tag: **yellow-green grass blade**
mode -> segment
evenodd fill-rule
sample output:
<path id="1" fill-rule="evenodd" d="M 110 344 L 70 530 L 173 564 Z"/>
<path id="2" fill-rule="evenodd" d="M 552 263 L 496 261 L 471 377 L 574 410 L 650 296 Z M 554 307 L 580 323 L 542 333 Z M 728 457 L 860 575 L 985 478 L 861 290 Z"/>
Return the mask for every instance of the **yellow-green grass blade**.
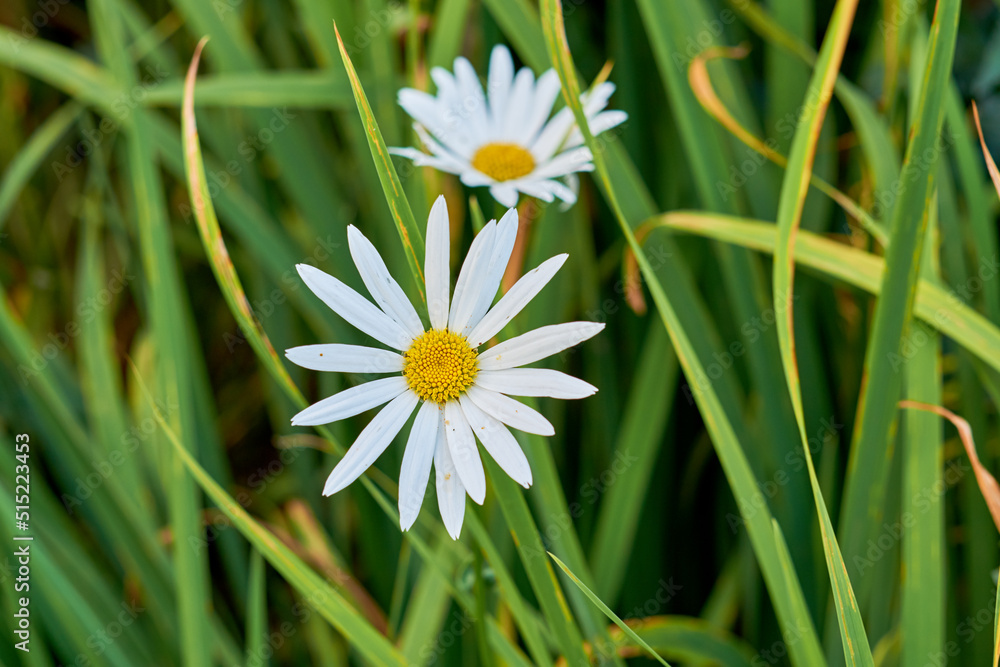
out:
<path id="1" fill-rule="evenodd" d="M 470 0 L 443 0 L 438 4 L 434 17 L 434 28 L 431 32 L 427 49 L 426 62 L 428 69 L 436 66 L 445 67 L 450 67 L 455 57 L 459 55 L 461 50 L 462 40 L 465 35 L 466 23 L 471 4 Z"/>
<path id="2" fill-rule="evenodd" d="M 721 57 L 732 58 L 744 58 L 749 52 L 745 47 L 727 48 L 716 47 L 705 50 L 693 59 L 688 71 L 688 78 L 693 91 L 702 107 L 742 142 L 782 168 L 787 168 L 788 160 L 765 142 L 746 129 L 728 110 L 713 89 L 706 65 L 708 61 Z M 810 170 L 809 177 L 810 184 L 838 203 L 848 214 L 856 218 L 861 224 L 882 246 L 886 246 L 888 241 L 886 233 L 882 225 L 870 215 L 855 201 L 827 181 Z"/>
<path id="3" fill-rule="evenodd" d="M 643 649 L 658 662 L 666 667 L 670 667 L 668 663 L 655 651 L 602 601 L 560 560 L 550 552 L 549 555 L 578 588 L 590 599 L 597 608 L 611 620 L 628 636 L 630 640 Z"/>
<path id="4" fill-rule="evenodd" d="M 895 406 L 902 386 L 899 363 L 894 363 L 909 332 L 921 265 L 920 261 L 931 201 L 933 169 L 939 150 L 935 148 L 939 139 L 943 116 L 943 107 L 953 59 L 960 6 L 958 0 L 938 0 L 932 25 L 926 69 L 899 183 L 899 193 L 892 211 L 889 246 L 865 359 L 863 381 L 849 458 L 841 520 L 841 539 L 846 559 L 859 554 L 870 534 L 880 524 L 896 420 Z"/>
<path id="5" fill-rule="evenodd" d="M 874 102 L 866 93 L 842 75 L 838 75 L 834 90 L 857 131 L 861 148 L 872 169 L 874 185 L 877 192 L 888 192 L 898 175 L 900 167 L 896 149 L 885 121 L 879 114 Z M 815 65 L 817 54 L 810 46 L 788 31 L 757 3 L 747 0 L 742 2 L 730 2 L 734 9 L 744 20 L 749 27 L 770 43 L 796 55 L 809 65 Z M 880 215 L 887 213 L 886 205 L 879 205 Z"/>
<path id="6" fill-rule="evenodd" d="M 935 415 L 919 410 L 907 410 L 903 420 L 903 518 L 905 529 L 903 536 L 901 609 L 902 667 L 923 667 L 929 656 L 939 655 L 945 647 L 945 616 L 947 608 L 945 597 L 945 497 L 934 490 L 941 488 L 944 462 L 942 435 L 939 419 Z M 937 405 L 941 404 L 942 396 L 939 334 L 925 324 L 917 322 L 913 326 L 914 335 L 928 341 L 917 349 L 906 370 L 906 397 L 911 400 Z"/>
<path id="7" fill-rule="evenodd" d="M 954 340 L 993 369 L 1000 372 L 1000 330 L 983 316 L 966 305 L 954 294 L 937 284 L 921 278 L 915 296 L 914 315 Z M 881 278 L 885 270 L 885 260 L 867 252 L 835 242 L 813 233 L 801 231 L 796 238 L 795 259 L 801 265 L 879 296 L 882 287 Z M 655 218 L 651 222 L 664 227 L 732 243 L 767 253 L 773 253 L 776 240 L 776 231 L 772 223 L 699 212 L 673 212 Z M 892 355 L 891 362 L 899 365 L 905 363 L 910 355 L 905 352 Z"/>
<path id="8" fill-rule="evenodd" d="M 386 638 L 375 630 L 337 591 L 330 586 L 277 537 L 255 521 L 240 504 L 210 477 L 204 469 L 191 455 L 155 405 L 154 398 L 133 366 L 136 379 L 141 386 L 156 419 L 179 460 L 206 494 L 263 557 L 302 595 L 306 598 L 314 609 L 342 633 L 360 655 L 378 665 L 406 665 L 405 660 Z"/>
<path id="9" fill-rule="evenodd" d="M 422 259 L 424 255 L 424 243 L 422 233 L 417 225 L 403 190 L 383 137 L 356 72 L 338 31 L 337 36 L 341 57 L 344 63 L 367 139 L 368 143 L 391 214 L 404 249 L 405 255 L 412 274 L 414 292 L 424 298 L 423 286 Z"/>
<path id="10" fill-rule="evenodd" d="M 872 666 L 873 662 L 864 625 L 815 471 L 810 450 L 804 413 L 794 330 L 794 248 L 809 187 L 816 150 L 825 115 L 843 56 L 857 4 L 856 0 L 840 0 L 835 7 L 808 89 L 794 137 L 780 194 L 773 271 L 773 294 L 778 338 L 782 362 L 799 432 L 820 525 L 824 550 L 847 665 Z"/>
<path id="11" fill-rule="evenodd" d="M 76 102 L 71 101 L 66 103 L 54 112 L 39 126 L 6 167 L 0 180 L 0 230 L 2 230 L 19 194 L 47 156 L 78 119 L 82 109 Z"/>
<path id="12" fill-rule="evenodd" d="M 675 312 L 625 217 L 615 191 L 612 187 L 604 154 L 597 145 L 591 133 L 579 101 L 580 88 L 566 41 L 561 5 L 554 0 L 544 0 L 542 7 L 542 23 L 549 54 L 562 83 L 564 99 L 573 112 L 586 143 L 592 152 L 597 173 L 604 186 L 605 194 L 629 246 L 635 254 L 643 277 L 646 281 L 663 322 L 670 336 L 682 368 L 688 378 L 696 378 L 705 372 L 691 344 L 688 332 L 684 331 Z M 770 516 L 765 504 L 764 508 L 745 517 L 749 535 L 783 627 L 791 627 L 793 622 L 805 623 L 810 630 L 803 634 L 802 641 L 789 648 L 797 665 L 820 665 L 824 663 L 816 633 L 807 612 L 805 619 L 793 609 L 806 609 L 802 591 L 793 572 L 791 576 L 796 585 L 788 585 L 780 568 L 781 546 L 775 541 Z M 738 440 L 713 388 L 696 386 L 693 393 L 737 501 L 742 506 L 758 493 L 755 480 Z"/>

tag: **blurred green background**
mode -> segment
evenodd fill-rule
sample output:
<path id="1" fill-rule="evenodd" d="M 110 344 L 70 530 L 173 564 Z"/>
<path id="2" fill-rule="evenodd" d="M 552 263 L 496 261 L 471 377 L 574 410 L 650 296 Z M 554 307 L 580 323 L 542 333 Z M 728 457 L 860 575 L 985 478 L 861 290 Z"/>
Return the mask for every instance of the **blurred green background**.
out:
<path id="1" fill-rule="evenodd" d="M 712 226 L 713 214 L 775 222 L 785 173 L 739 140 L 704 110 L 687 77 L 693 58 L 710 46 L 750 46 L 747 58 L 709 63 L 712 87 L 735 119 L 779 154 L 789 155 L 833 2 L 688 0 L 570 0 L 563 5 L 569 46 L 584 87 L 611 61 L 612 107 L 628 111 L 629 120 L 600 139 L 628 223 L 640 230 L 650 266 L 685 327 L 705 375 L 686 378 L 652 299 L 639 309 L 623 236 L 599 179 L 582 174 L 580 200 L 572 209 L 522 203 L 530 231 L 525 267 L 566 251 L 571 260 L 520 318 L 520 330 L 575 318 L 608 322 L 604 334 L 550 363 L 599 387 L 598 395 L 580 402 L 538 401 L 557 431 L 553 438 L 520 437 L 535 474 L 535 486 L 504 506 L 496 479 L 458 544 L 447 538 L 430 489 L 420 520 L 404 537 L 392 512 L 403 438 L 388 449 L 362 483 L 328 499 L 320 496 L 324 478 L 370 415 L 331 425 L 328 434 L 288 426 L 298 407 L 253 350 L 222 295 L 191 209 L 179 126 L 184 74 L 198 39 L 209 34 L 194 98 L 207 181 L 226 245 L 260 325 L 276 349 L 320 342 L 366 342 L 303 288 L 293 265 L 310 262 L 363 291 L 346 246 L 346 225 L 355 223 L 376 244 L 399 280 L 407 270 L 332 28 L 336 21 L 387 145 L 411 145 L 416 139 L 394 97 L 401 86 L 429 88 L 428 70 L 465 54 L 482 74 L 492 45 L 509 43 L 517 61 L 540 72 L 552 66 L 537 7 L 529 0 L 190 0 L 4 1 L 0 13 L 0 440 L 0 567 L 5 634 L 0 659 L 4 665 L 527 664 L 580 663 L 565 647 L 575 637 L 599 663 L 653 664 L 585 596 L 544 553 L 550 550 L 673 665 L 782 665 L 807 636 L 817 636 L 829 665 L 845 661 L 809 477 L 782 371 L 768 252 Z M 993 661 L 998 536 L 954 427 L 924 413 L 903 413 L 874 457 L 885 459 L 880 515 L 853 523 L 841 511 L 852 475 L 851 448 L 881 269 L 851 259 L 885 254 L 863 221 L 814 187 L 805 202 L 800 227 L 855 252 L 802 263 L 795 275 L 794 320 L 806 434 L 825 503 L 837 532 L 874 665 L 986 665 Z M 963 2 L 950 80 L 937 94 L 945 120 L 928 165 L 934 181 L 921 272 L 944 298 L 953 333 L 917 323 L 898 343 L 904 396 L 944 406 L 968 420 L 985 467 L 997 469 L 1000 348 L 954 339 L 957 328 L 997 341 L 1000 303 L 997 206 L 969 108 L 977 101 L 988 145 L 1000 151 L 1000 2 Z M 834 96 L 816 143 L 814 172 L 887 230 L 927 62 L 934 3 L 883 0 L 858 4 Z M 473 234 L 470 196 L 490 218 L 503 213 L 483 189 L 470 191 L 452 177 L 396 160 L 399 177 L 420 228 L 436 194 L 445 193 L 463 249 Z M 15 435 L 30 435 L 31 653 L 15 646 Z M 792 627 L 775 614 L 776 589 L 765 586 L 745 522 L 772 513 L 784 536 L 805 604 Z M 716 395 L 757 484 L 734 495 L 691 386 Z M 174 436 L 254 522 L 234 524 L 176 454 Z M 285 367 L 310 402 L 364 379 Z M 697 234 L 641 224 L 656 214 L 685 209 L 706 217 Z M 284 543 L 302 580 L 274 568 L 274 551 L 247 541 L 249 533 Z M 915 575 L 928 589 L 906 596 Z M 565 595 L 567 617 L 551 611 Z M 382 639 L 352 631 L 356 621 Z"/>

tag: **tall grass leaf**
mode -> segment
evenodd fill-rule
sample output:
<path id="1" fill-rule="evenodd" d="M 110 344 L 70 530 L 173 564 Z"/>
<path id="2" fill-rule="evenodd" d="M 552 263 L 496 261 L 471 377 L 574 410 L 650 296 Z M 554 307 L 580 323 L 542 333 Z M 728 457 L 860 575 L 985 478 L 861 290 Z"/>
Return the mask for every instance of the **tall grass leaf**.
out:
<path id="1" fill-rule="evenodd" d="M 669 334 L 682 368 L 689 379 L 699 377 L 705 372 L 690 342 L 688 333 L 681 327 L 676 314 L 625 217 L 615 191 L 612 187 L 603 153 L 596 144 L 579 101 L 580 89 L 566 39 L 561 6 L 554 0 L 543 0 L 542 23 L 549 54 L 562 83 L 564 99 L 573 112 L 586 144 L 592 151 L 597 175 L 603 183 L 607 199 L 631 250 L 635 253 L 642 276 L 646 280 L 661 319 Z M 782 548 L 774 539 L 770 513 L 765 504 L 762 509 L 744 517 L 748 532 L 783 627 L 790 628 L 794 619 L 801 618 L 792 609 L 805 608 L 802 590 L 793 571 L 791 578 L 797 585 L 788 585 L 780 564 Z M 734 494 L 741 507 L 758 493 L 753 475 L 730 423 L 712 387 L 693 385 L 694 395 Z M 802 640 L 790 648 L 795 664 L 804 666 L 824 664 L 814 627 L 807 617 L 808 630 L 803 633 Z"/>
<path id="2" fill-rule="evenodd" d="M 783 365 L 801 440 L 820 525 L 825 555 L 847 664 L 871 666 L 873 662 L 865 628 L 815 471 L 807 435 L 794 333 L 794 249 L 812 173 L 820 132 L 846 46 L 858 0 L 840 0 L 835 7 L 808 89 L 792 144 L 779 201 L 773 275 L 774 306 L 777 311 L 776 324 Z"/>
<path id="3" fill-rule="evenodd" d="M 896 420 L 895 406 L 901 389 L 900 367 L 896 361 L 908 331 L 919 279 L 920 263 L 931 198 L 933 168 L 939 151 L 935 147 L 942 126 L 943 104 L 952 65 L 961 3 L 957 0 L 938 0 L 932 25 L 927 66 L 900 178 L 899 194 L 893 207 L 890 225 L 890 245 L 887 251 L 882 286 L 876 305 L 865 360 L 863 381 L 849 458 L 841 520 L 841 542 L 847 559 L 862 552 L 867 537 L 880 525 L 893 446 L 891 438 Z M 933 156 L 928 165 L 926 155 Z"/>

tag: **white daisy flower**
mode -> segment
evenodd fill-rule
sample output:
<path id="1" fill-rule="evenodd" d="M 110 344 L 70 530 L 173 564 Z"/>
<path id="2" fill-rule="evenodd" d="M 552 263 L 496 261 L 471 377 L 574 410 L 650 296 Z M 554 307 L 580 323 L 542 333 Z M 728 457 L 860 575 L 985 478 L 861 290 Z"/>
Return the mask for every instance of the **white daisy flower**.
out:
<path id="1" fill-rule="evenodd" d="M 575 399 L 593 395 L 595 386 L 552 369 L 520 368 L 591 338 L 605 327 L 600 323 L 574 322 L 542 327 L 478 352 L 548 283 L 568 257 L 564 254 L 551 258 L 520 278 L 496 304 L 492 305 L 515 242 L 518 226 L 517 209 L 510 209 L 498 223 L 491 220 L 473 240 L 450 299 L 450 238 L 447 208 L 443 196 L 435 201 L 428 219 L 424 270 L 430 326 L 428 330 L 372 244 L 353 226 L 348 226 L 349 251 L 376 306 L 339 280 L 314 267 L 300 263 L 296 268 L 307 286 L 344 320 L 395 351 L 354 345 L 322 344 L 290 348 L 285 355 L 298 366 L 321 371 L 395 374 L 347 389 L 314 404 L 293 417 L 292 425 L 319 425 L 341 420 L 387 403 L 364 429 L 327 479 L 323 495 L 335 494 L 356 480 L 383 452 L 416 409 L 417 413 L 405 448 L 399 480 L 400 525 L 405 532 L 413 525 L 422 504 L 433 460 L 440 513 L 448 532 L 457 540 L 464 518 L 466 494 L 482 505 L 487 485 L 476 438 L 506 473 L 525 488 L 533 481 L 528 461 L 507 426 L 531 433 L 552 436 L 554 428 L 542 415 L 508 395 Z"/>
<path id="2" fill-rule="evenodd" d="M 471 63 L 463 57 L 455 58 L 453 74 L 440 67 L 432 69 L 431 75 L 438 89 L 436 96 L 410 88 L 399 90 L 398 102 L 415 121 L 414 128 L 430 154 L 414 148 L 392 148 L 390 152 L 411 159 L 417 166 L 428 166 L 459 175 L 462 182 L 470 187 L 489 186 L 491 195 L 504 206 L 516 206 L 519 192 L 549 202 L 555 197 L 570 205 L 576 201 L 575 181 L 570 178 L 570 186 L 559 180 L 577 172 L 593 170 L 592 153 L 584 145 L 570 108 L 563 108 L 550 118 L 553 106 L 561 90 L 558 75 L 550 68 L 535 81 L 532 71 L 525 67 L 515 74 L 511 54 L 505 46 L 497 45 L 491 55 L 486 95 Z M 608 100 L 615 89 L 614 83 L 603 82 L 580 97 L 592 133 L 596 135 L 625 121 L 628 114 L 618 110 L 605 111 Z"/>

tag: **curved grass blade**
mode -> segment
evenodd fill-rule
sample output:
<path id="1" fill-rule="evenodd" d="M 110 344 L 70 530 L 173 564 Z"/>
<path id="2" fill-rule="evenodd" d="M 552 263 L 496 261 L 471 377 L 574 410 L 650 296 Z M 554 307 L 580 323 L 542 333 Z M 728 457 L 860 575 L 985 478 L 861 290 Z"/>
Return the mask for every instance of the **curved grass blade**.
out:
<path id="1" fill-rule="evenodd" d="M 782 362 L 800 436 L 821 530 L 825 558 L 832 588 L 846 662 L 850 665 L 874 666 L 864 625 L 815 471 L 807 436 L 794 333 L 794 249 L 812 173 L 820 132 L 846 46 L 858 0 L 839 0 L 836 5 L 807 91 L 802 113 L 794 137 L 781 189 L 778 212 L 773 274 L 774 307 L 780 315 L 775 318 Z"/>
<path id="2" fill-rule="evenodd" d="M 200 57 L 208 38 L 204 37 L 198 42 L 187 73 L 182 111 L 182 127 L 185 167 L 193 213 L 214 274 L 220 284 L 221 290 L 244 335 L 271 374 L 298 403 L 304 404 L 305 400 L 292 380 L 277 354 L 266 333 L 257 321 L 226 249 L 210 195 L 202 157 L 194 111 L 194 91 Z"/>
<path id="3" fill-rule="evenodd" d="M 561 6 L 557 0 L 542 0 L 542 25 L 550 57 L 562 83 L 564 99 L 573 112 L 586 144 L 591 149 L 597 173 L 604 186 L 606 198 L 632 251 L 636 256 L 639 268 L 649 288 L 661 319 L 668 332 L 686 376 L 690 378 L 700 377 L 704 369 L 688 337 L 625 217 L 609 175 L 604 153 L 594 140 L 579 100 L 580 88 L 566 39 Z M 695 399 L 738 503 L 749 502 L 758 493 L 754 476 L 718 397 L 712 387 L 692 386 Z M 806 609 L 803 594 L 793 571 L 794 586 L 788 586 L 780 569 L 781 546 L 775 542 L 770 515 L 765 503 L 762 509 L 745 518 L 749 536 L 783 628 L 789 628 L 798 616 L 792 609 Z M 807 614 L 809 630 L 802 635 L 802 640 L 790 648 L 795 664 L 812 666 L 825 664 L 818 639 Z"/>
<path id="4" fill-rule="evenodd" d="M 655 616 L 643 618 L 632 626 L 634 633 L 660 654 L 681 661 L 685 664 L 721 667 L 752 667 L 755 657 L 760 663 L 760 658 L 748 644 L 705 619 L 681 616 Z M 640 657 L 641 651 L 637 648 L 623 643 L 628 635 L 616 630 L 611 634 L 616 641 L 621 641 L 619 652 L 625 657 Z"/>
<path id="5" fill-rule="evenodd" d="M 637 645 L 644 649 L 656 660 L 666 667 L 670 665 L 640 637 L 605 604 L 560 560 L 550 552 L 548 554 L 581 591 L 593 602 L 595 606 L 611 620 Z"/>
<path id="6" fill-rule="evenodd" d="M 717 58 L 727 58 L 742 59 L 750 53 L 746 47 L 727 48 L 723 47 L 711 47 L 698 54 L 691 62 L 688 72 L 688 79 L 695 95 L 705 110 L 742 142 L 782 168 L 788 168 L 788 159 L 745 128 L 728 110 L 713 88 L 707 67 L 708 62 Z M 881 224 L 870 215 L 855 201 L 834 186 L 810 171 L 809 180 L 812 185 L 832 199 L 859 222 L 884 248 L 888 242 L 887 235 Z"/>

